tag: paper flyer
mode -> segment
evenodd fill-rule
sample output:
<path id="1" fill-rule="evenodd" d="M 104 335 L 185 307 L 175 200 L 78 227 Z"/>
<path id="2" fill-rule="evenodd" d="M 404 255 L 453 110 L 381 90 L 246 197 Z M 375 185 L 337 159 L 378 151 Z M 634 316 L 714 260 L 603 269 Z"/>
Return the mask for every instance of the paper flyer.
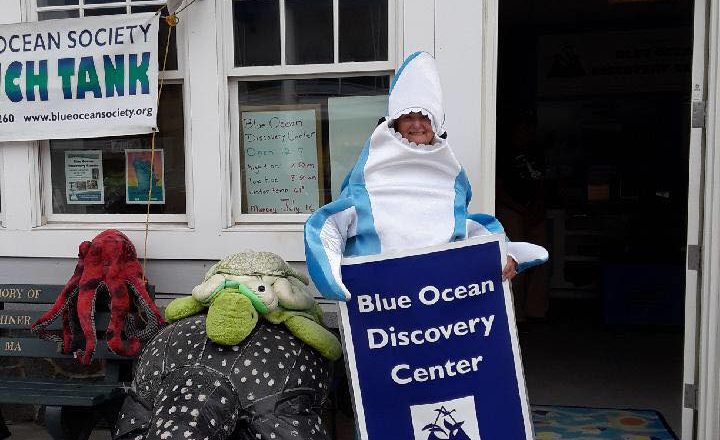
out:
<path id="1" fill-rule="evenodd" d="M 78 151 L 65 151 L 65 170 L 66 192 L 66 200 L 67 204 L 104 204 L 104 193 L 102 159 L 102 151 L 98 150 L 80 150 Z"/>

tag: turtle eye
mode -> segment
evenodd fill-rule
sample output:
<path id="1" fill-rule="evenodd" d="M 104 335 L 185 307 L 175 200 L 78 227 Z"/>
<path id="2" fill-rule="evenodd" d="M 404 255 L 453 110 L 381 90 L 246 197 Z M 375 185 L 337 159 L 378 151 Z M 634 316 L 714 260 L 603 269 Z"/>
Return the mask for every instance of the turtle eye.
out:
<path id="1" fill-rule="evenodd" d="M 266 288 L 264 285 L 260 285 L 259 287 L 258 285 L 258 292 L 263 293 L 261 292 L 265 292 Z"/>

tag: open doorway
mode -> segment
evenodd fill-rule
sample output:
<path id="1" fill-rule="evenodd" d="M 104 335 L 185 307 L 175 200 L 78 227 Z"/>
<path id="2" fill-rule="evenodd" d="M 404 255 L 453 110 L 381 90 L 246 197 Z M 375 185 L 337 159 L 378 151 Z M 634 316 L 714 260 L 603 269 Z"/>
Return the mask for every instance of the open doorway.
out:
<path id="1" fill-rule="evenodd" d="M 544 243 L 551 255 L 547 266 L 520 276 L 513 286 L 528 389 L 531 404 L 650 409 L 658 410 L 677 434 L 681 431 L 684 289 L 687 204 L 690 80 L 692 49 L 692 2 L 688 0 L 596 0 L 590 1 L 504 0 L 500 2 L 499 41 L 496 213 L 512 239 Z"/>

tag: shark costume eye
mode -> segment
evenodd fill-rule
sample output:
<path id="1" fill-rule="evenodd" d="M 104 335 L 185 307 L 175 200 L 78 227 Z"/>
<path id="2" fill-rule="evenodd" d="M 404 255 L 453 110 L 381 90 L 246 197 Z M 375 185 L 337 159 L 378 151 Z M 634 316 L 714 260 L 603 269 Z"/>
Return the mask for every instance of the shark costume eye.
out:
<path id="1" fill-rule="evenodd" d="M 259 293 L 265 292 L 266 288 L 264 285 L 259 285 L 257 289 Z"/>

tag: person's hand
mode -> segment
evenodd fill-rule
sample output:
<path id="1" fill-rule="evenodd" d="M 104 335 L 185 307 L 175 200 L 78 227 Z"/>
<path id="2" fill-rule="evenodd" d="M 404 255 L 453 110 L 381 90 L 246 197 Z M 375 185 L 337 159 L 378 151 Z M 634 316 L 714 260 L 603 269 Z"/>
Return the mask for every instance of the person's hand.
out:
<path id="1" fill-rule="evenodd" d="M 509 256 L 507 256 L 506 264 L 502 272 L 502 281 L 511 280 L 517 275 L 517 264 L 514 259 Z"/>

